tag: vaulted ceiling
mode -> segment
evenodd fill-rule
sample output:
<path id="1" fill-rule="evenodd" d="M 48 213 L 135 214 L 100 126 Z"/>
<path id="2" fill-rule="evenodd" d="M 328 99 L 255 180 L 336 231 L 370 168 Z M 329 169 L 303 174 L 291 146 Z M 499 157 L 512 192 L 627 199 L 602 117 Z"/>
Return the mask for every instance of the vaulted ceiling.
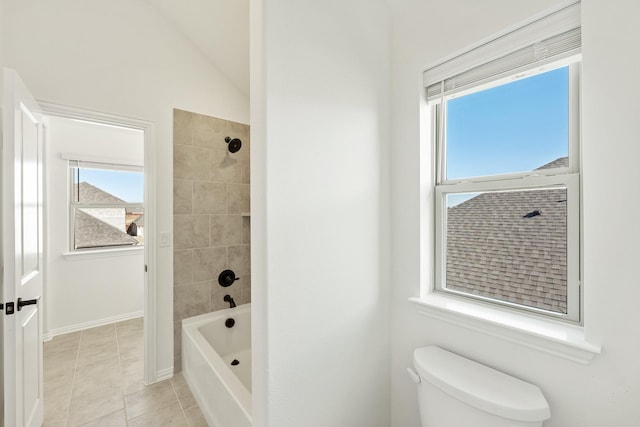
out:
<path id="1" fill-rule="evenodd" d="M 145 0 L 150 4 L 157 8 L 161 14 L 189 39 L 240 91 L 249 97 L 249 0 Z"/>

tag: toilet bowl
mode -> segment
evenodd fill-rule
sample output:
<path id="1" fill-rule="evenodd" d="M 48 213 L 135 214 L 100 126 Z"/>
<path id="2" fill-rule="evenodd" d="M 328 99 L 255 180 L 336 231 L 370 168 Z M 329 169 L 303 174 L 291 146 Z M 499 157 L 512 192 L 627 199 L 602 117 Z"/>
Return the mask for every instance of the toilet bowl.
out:
<path id="1" fill-rule="evenodd" d="M 414 352 L 414 363 L 415 371 L 408 369 L 410 375 L 417 384 L 419 409 L 422 427 L 541 427 L 545 419 L 550 419 L 550 410 L 548 404 L 541 391 L 537 386 L 526 382 L 435 346 L 417 348 Z"/>

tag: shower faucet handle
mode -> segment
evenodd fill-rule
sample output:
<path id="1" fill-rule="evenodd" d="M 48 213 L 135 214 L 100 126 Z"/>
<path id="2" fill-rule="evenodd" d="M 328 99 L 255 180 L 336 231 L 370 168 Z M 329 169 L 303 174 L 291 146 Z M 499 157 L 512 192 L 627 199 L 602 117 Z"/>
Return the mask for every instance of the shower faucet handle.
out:
<path id="1" fill-rule="evenodd" d="M 235 272 L 231 270 L 224 270 L 219 274 L 218 278 L 218 282 L 220 286 L 225 287 L 231 286 L 235 281 L 241 279 L 238 277 L 236 277 Z"/>

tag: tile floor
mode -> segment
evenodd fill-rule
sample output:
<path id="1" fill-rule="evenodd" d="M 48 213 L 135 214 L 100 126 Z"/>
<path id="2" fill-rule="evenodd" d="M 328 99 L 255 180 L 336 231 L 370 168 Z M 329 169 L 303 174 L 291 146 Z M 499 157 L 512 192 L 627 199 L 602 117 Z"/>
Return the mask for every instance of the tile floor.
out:
<path id="1" fill-rule="evenodd" d="M 181 373 L 168 380 L 148 386 L 143 384 L 143 349 L 142 318 L 139 318 L 58 336 L 44 344 L 44 427 L 67 427 L 86 426 L 117 427 L 124 426 L 137 427 L 142 426 L 157 427 L 164 426 L 207 427 L 206 422 Z"/>

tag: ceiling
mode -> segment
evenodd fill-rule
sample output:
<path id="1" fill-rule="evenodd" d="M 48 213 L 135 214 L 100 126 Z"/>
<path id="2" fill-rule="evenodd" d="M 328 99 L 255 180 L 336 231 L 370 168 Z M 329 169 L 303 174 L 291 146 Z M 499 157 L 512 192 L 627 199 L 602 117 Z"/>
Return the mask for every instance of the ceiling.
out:
<path id="1" fill-rule="evenodd" d="M 158 9 L 160 13 L 193 43 L 209 60 L 216 67 L 242 92 L 248 97 L 249 93 L 249 0 L 145 0 L 150 4 Z"/>

